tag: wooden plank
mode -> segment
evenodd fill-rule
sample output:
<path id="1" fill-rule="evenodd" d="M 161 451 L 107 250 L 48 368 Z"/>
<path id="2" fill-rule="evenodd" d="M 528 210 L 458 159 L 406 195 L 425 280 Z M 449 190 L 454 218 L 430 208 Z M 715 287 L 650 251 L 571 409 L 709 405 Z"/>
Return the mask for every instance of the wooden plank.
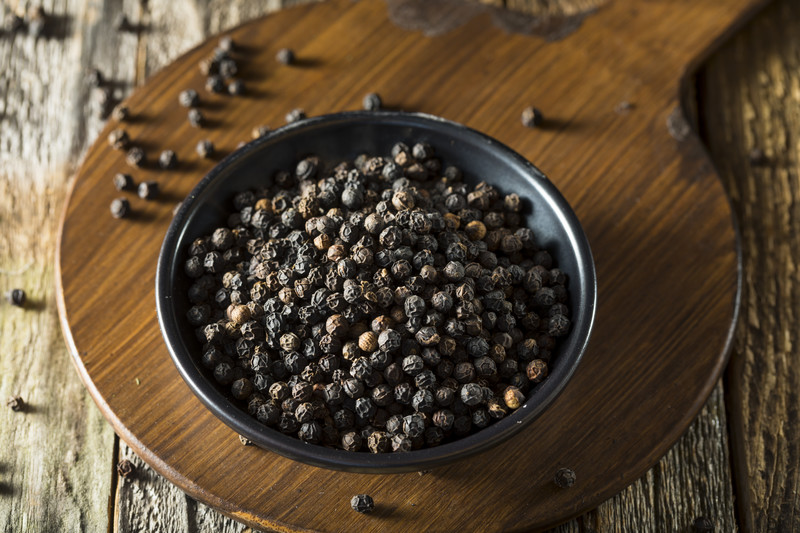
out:
<path id="1" fill-rule="evenodd" d="M 25 310 L 0 303 L 0 479 L 0 531 L 104 531 L 109 527 L 114 435 L 76 375 L 61 334 L 55 301 L 54 256 L 59 220 L 69 179 L 86 147 L 93 141 L 104 123 L 93 111 L 95 104 L 85 80 L 85 68 L 97 65 L 120 90 L 131 80 L 132 64 L 123 60 L 135 39 L 115 35 L 106 20 L 112 20 L 120 5 L 101 6 L 84 0 L 42 2 L 49 17 L 44 35 L 38 38 L 24 33 L 0 35 L 0 221 L 0 289 L 24 288 L 30 301 Z M 5 408 L 6 397 L 18 393 L 28 406 L 22 413 Z M 21 10 L 27 2 L 3 2 Z M 97 42 L 114 46 L 96 47 Z"/>
<path id="2" fill-rule="evenodd" d="M 727 45 L 708 64 L 700 80 L 699 91 L 706 118 L 704 130 L 739 219 L 745 271 L 742 313 L 728 376 L 731 387 L 729 402 L 740 514 L 744 531 L 797 531 L 800 527 L 800 503 L 796 494 L 800 478 L 800 428 L 796 422 L 800 404 L 800 366 L 798 362 L 800 339 L 797 311 L 800 298 L 797 267 L 800 255 L 800 103 L 800 5 L 790 0 L 780 0 L 773 3 Z M 754 150 L 765 153 L 762 160 Z"/>

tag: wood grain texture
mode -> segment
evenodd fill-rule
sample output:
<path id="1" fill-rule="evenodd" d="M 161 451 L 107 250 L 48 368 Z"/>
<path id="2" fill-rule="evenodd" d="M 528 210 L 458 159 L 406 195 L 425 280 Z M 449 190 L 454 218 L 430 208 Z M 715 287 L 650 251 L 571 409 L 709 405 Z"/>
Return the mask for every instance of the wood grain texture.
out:
<path id="1" fill-rule="evenodd" d="M 666 117 L 675 106 L 677 87 L 675 79 L 681 64 L 730 23 L 735 12 L 730 12 L 730 2 L 723 6 L 710 2 L 681 14 L 700 22 L 713 23 L 716 28 L 701 35 L 689 35 L 678 41 L 671 41 L 676 14 L 668 10 L 665 4 L 652 3 L 648 14 L 607 11 L 616 18 L 590 19 L 570 44 L 586 45 L 584 52 L 601 53 L 597 48 L 592 48 L 593 36 L 602 39 L 602 31 L 623 31 L 623 27 L 652 26 L 657 19 L 669 22 L 670 32 L 653 31 L 636 43 L 642 48 L 640 54 L 629 53 L 631 43 L 627 43 L 629 66 L 639 77 L 641 98 L 655 104 L 646 106 L 625 120 L 613 114 L 613 107 L 621 96 L 605 87 L 605 92 L 591 92 L 580 97 L 556 103 L 548 93 L 539 94 L 538 99 L 562 125 L 535 137 L 525 137 L 501 125 L 516 122 L 521 94 L 512 92 L 514 87 L 525 86 L 519 70 L 501 72 L 507 79 L 507 85 L 499 87 L 496 94 L 480 94 L 487 99 L 477 106 L 459 107 L 456 102 L 442 98 L 440 91 L 447 89 L 436 76 L 420 80 L 419 86 L 409 93 L 400 93 L 390 87 L 382 91 L 389 102 L 398 102 L 405 107 L 434 112 L 475 125 L 517 148 L 549 170 L 583 218 L 596 249 L 599 273 L 612 285 L 615 274 L 610 265 L 631 273 L 632 280 L 642 290 L 648 277 L 636 274 L 636 269 L 626 267 L 643 236 L 642 229 L 657 230 L 659 246 L 683 249 L 689 260 L 701 265 L 702 285 L 692 286 L 698 280 L 685 272 L 673 280 L 687 289 L 690 305 L 688 314 L 665 317 L 664 330 L 658 331 L 646 327 L 648 314 L 654 311 L 655 300 L 669 308 L 682 309 L 686 303 L 679 303 L 673 290 L 656 290 L 632 318 L 599 313 L 607 323 L 597 331 L 616 331 L 640 350 L 654 355 L 647 365 L 632 366 L 631 382 L 648 385 L 671 350 L 680 351 L 683 342 L 700 347 L 692 364 L 684 368 L 670 369 L 670 378 L 680 390 L 658 378 L 660 390 L 674 399 L 666 410 L 657 402 L 663 420 L 690 420 L 701 406 L 696 400 L 681 408 L 686 388 L 710 392 L 714 375 L 720 371 L 722 360 L 719 356 L 727 334 L 725 318 L 730 319 L 736 275 L 731 268 L 735 259 L 732 246 L 733 237 L 721 188 L 710 172 L 710 167 L 690 139 L 680 143 L 669 137 L 664 126 Z M 114 325 L 93 323 L 89 330 L 85 321 L 87 309 L 75 304 L 82 296 L 80 288 L 64 283 L 64 303 L 71 329 L 72 339 L 77 347 L 84 345 L 86 350 L 78 348 L 84 367 L 82 371 L 92 376 L 91 386 L 104 391 L 113 384 L 114 394 L 105 396 L 110 412 L 126 421 L 114 420 L 118 431 L 142 453 L 158 448 L 160 454 L 169 458 L 167 462 L 159 462 L 160 457 L 145 453 L 146 459 L 159 465 L 162 470 L 182 484 L 188 480 L 175 475 L 192 464 L 180 449 L 182 440 L 175 431 L 191 433 L 200 430 L 201 424 L 209 429 L 208 442 L 217 443 L 207 451 L 212 455 L 223 454 L 233 461 L 266 461 L 275 467 L 277 458 L 263 454 L 257 456 L 235 447 L 225 428 L 214 427 L 214 421 L 203 420 L 203 415 L 191 401 L 184 406 L 186 418 L 171 420 L 171 413 L 180 412 L 164 401 L 141 404 L 141 399 L 156 394 L 162 401 L 185 395 L 182 384 L 163 380 L 173 370 L 152 355 L 159 352 L 160 336 L 140 329 L 134 339 L 127 333 L 120 347 L 107 344 L 106 339 L 115 338 L 114 333 L 103 329 Z M 611 462 L 619 478 L 613 479 L 600 463 L 580 457 L 580 439 L 564 447 L 554 448 L 555 442 L 547 442 L 554 434 L 538 431 L 545 453 L 541 456 L 545 463 L 558 464 L 560 460 L 574 466 L 588 483 L 597 482 L 600 488 L 593 498 L 611 495 L 621 480 L 630 480 L 644 472 L 643 463 L 652 463 L 678 435 L 669 429 L 649 442 L 660 442 L 661 448 L 635 458 L 631 452 L 641 447 L 641 440 L 653 437 L 652 415 L 641 409 L 629 421 L 628 427 L 613 428 L 619 439 L 608 453 L 617 454 Z M 255 494 L 232 493 L 229 487 L 216 487 L 215 491 L 221 491 L 226 495 L 221 497 L 197 484 L 199 479 L 203 484 L 221 477 L 220 465 L 203 465 L 203 470 L 191 474 L 192 481 L 183 487 L 218 506 L 232 497 L 243 498 L 245 509 L 258 509 L 237 514 L 241 518 L 265 524 L 287 524 L 299 518 L 282 498 L 288 496 L 285 489 L 295 485 L 307 475 L 313 475 L 320 486 L 326 487 L 325 498 L 315 497 L 315 508 L 335 512 L 346 494 L 363 485 L 364 476 L 357 481 L 351 476 L 336 473 L 336 487 L 332 487 L 329 472 L 303 472 L 299 465 L 290 464 L 282 477 L 276 472 L 275 487 L 290 484 L 266 501 Z M 632 131 L 646 131 L 649 135 L 631 138 L 627 147 L 635 153 L 637 147 L 647 151 L 647 161 L 632 157 L 630 167 L 602 169 L 608 175 L 621 179 L 629 174 L 650 176 L 657 183 L 669 183 L 679 175 L 690 179 L 682 181 L 681 191 L 673 191 L 665 203 L 663 187 L 635 187 L 631 190 L 622 190 L 609 187 L 602 191 L 588 189 L 577 178 L 587 176 L 586 159 L 607 149 L 621 148 L 607 143 L 623 141 L 619 136 L 623 130 Z M 349 34 L 352 41 L 331 57 L 329 49 L 324 47 L 324 39 L 305 41 L 297 49 L 308 56 L 322 58 L 319 69 L 287 73 L 284 78 L 276 76 L 269 79 L 273 106 L 264 111 L 264 116 L 274 122 L 298 99 L 294 94 L 285 94 L 285 87 L 308 91 L 321 76 L 330 76 L 328 69 L 360 43 L 362 49 L 378 55 L 382 51 L 364 47 L 356 36 Z M 148 115 L 129 128 L 135 139 L 147 138 L 154 144 L 160 122 L 175 124 L 177 112 L 173 111 L 177 77 L 189 75 L 191 81 L 195 63 L 206 50 L 195 53 L 186 63 L 192 71 L 180 67 L 155 76 L 148 85 L 157 97 L 146 99 L 151 109 L 161 107 L 159 115 Z M 137 205 L 143 215 L 131 225 L 110 225 L 95 234 L 67 213 L 62 251 L 69 250 L 68 244 L 78 235 L 91 240 L 101 250 L 125 237 L 126 232 L 147 230 L 148 225 L 165 225 L 169 220 L 170 205 Z M 142 281 L 139 287 L 126 287 L 128 300 L 120 311 L 129 316 L 150 314 L 147 290 L 152 278 L 147 257 L 157 250 L 157 238 L 153 244 L 142 243 L 131 256 L 132 249 L 114 251 L 115 262 L 126 264 Z M 432 47 L 441 46 L 440 55 L 452 50 L 453 42 L 463 47 L 463 36 L 481 33 L 489 50 L 499 53 L 506 47 L 518 50 L 532 42 L 503 35 L 503 44 L 496 40 L 499 32 L 476 21 L 438 41 L 424 41 Z M 368 80 L 363 80 L 366 87 L 333 84 L 325 94 L 311 98 L 306 93 L 307 108 L 312 114 L 353 105 L 366 90 Z M 570 420 L 571 415 L 564 411 L 580 394 L 570 399 L 570 391 L 584 391 L 609 371 L 594 364 L 587 365 L 584 373 L 579 372 L 561 400 L 562 412 L 555 408 L 541 419 L 542 427 L 552 426 L 557 419 Z M 552 474 L 539 471 L 528 477 L 534 491 L 527 498 L 546 502 L 559 512 L 585 505 L 566 492 L 553 492 L 548 482 Z M 614 413 L 615 402 L 624 402 L 624 396 L 612 390 L 589 410 L 594 422 L 582 427 L 599 442 L 614 443 L 615 438 L 598 436 L 609 429 L 608 420 L 600 420 L 604 413 Z M 508 498 L 497 500 L 493 497 L 483 501 L 505 515 L 491 526 L 498 528 L 525 527 L 531 509 L 507 508 Z M 81 206 L 89 211 L 105 212 L 109 199 L 102 194 L 93 194 L 80 175 L 69 206 Z M 79 271 L 84 275 L 91 275 L 111 266 L 108 262 L 97 261 L 91 263 L 72 254 L 67 259 L 62 255 L 62 280 L 68 280 Z M 167 194 L 178 199 L 193 182 L 193 171 L 201 170 L 202 164 L 191 162 L 172 174 L 165 187 Z M 85 166 L 94 177 L 107 176 L 119 160 L 119 155 L 99 157 L 104 148 L 99 146 L 90 152 Z M 606 300 L 600 307 L 633 309 L 642 305 L 641 293 L 631 293 L 621 290 L 607 292 Z M 375 3 L 364 2 L 352 5 L 337 12 L 343 17 L 330 25 L 330 31 L 347 27 L 347 14 L 355 20 L 375 12 Z M 587 68 L 588 57 L 578 59 L 575 70 L 556 81 L 550 90 L 559 94 L 585 80 L 576 74 Z M 423 491 L 438 491 L 439 482 L 463 484 L 456 470 L 447 469 L 416 485 Z M 612 194 L 626 209 L 626 215 L 620 219 L 602 218 L 608 214 L 597 211 L 602 194 Z M 244 42 L 257 41 L 263 35 L 275 40 L 279 29 L 268 20 L 266 26 L 257 32 L 244 28 L 236 35 Z M 372 479 L 368 481 L 391 506 L 409 503 L 379 479 Z M 120 350 L 133 350 L 142 355 L 142 366 L 121 368 L 114 362 L 125 352 Z M 600 335 L 593 348 L 600 354 L 620 354 L 621 346 L 615 346 L 612 337 Z M 331 14 L 322 7 L 316 8 L 312 16 L 301 10 L 281 17 L 301 17 L 307 29 L 314 23 L 312 17 L 319 13 L 322 20 L 331 20 Z M 656 68 L 645 59 L 653 42 L 666 49 L 665 61 Z M 417 507 L 413 515 L 408 516 L 398 508 L 390 516 L 399 517 L 400 512 L 409 527 L 416 520 L 425 520 L 433 510 Z M 598 116 L 606 117 L 602 126 L 608 138 L 586 144 L 592 137 L 588 133 L 594 126 L 589 125 Z M 695 329 L 680 333 L 681 337 L 665 336 L 671 324 L 681 324 L 687 320 L 694 321 Z M 491 112 L 492 120 L 487 120 L 485 113 L 498 110 L 490 106 L 494 98 L 517 103 L 498 116 Z M 530 48 L 531 60 L 545 65 L 544 56 L 550 52 L 560 52 L 538 45 Z M 164 425 L 158 435 L 148 434 L 146 445 L 139 440 L 153 419 L 162 420 Z M 237 130 L 217 131 L 221 146 L 235 145 Z M 670 262 L 655 265 L 657 275 L 671 281 L 675 273 Z M 289 28 L 285 41 L 290 43 L 300 19 L 282 18 L 282 28 Z M 675 221 L 676 205 L 685 197 L 692 197 L 692 205 Z M 568 147 L 571 142 L 589 150 L 577 159 L 565 157 L 566 153 L 576 153 Z M 190 148 L 193 144 L 190 139 L 182 138 L 189 145 L 181 151 L 181 146 L 175 147 L 183 161 L 191 161 Z M 244 116 L 237 101 L 227 108 L 227 116 L 233 119 Z M 684 241 L 686 223 L 691 225 L 695 237 L 706 235 L 693 244 Z M 143 100 L 134 95 L 130 103 L 135 113 L 144 113 Z M 476 87 L 474 73 L 459 71 L 467 87 Z M 495 460 L 490 467 L 496 475 L 498 470 L 510 472 L 511 464 L 498 464 Z M 316 517 L 303 517 L 309 527 L 327 527 Z M 257 47 L 271 58 L 274 53 L 267 41 Z M 385 32 L 403 40 L 410 37 L 385 27 Z M 707 217 L 712 214 L 713 225 L 702 226 L 700 213 Z M 175 142 L 176 136 L 162 139 L 165 144 L 152 146 L 153 150 Z M 300 508 L 310 495 L 302 495 L 292 499 Z M 148 169 L 138 173 L 137 179 L 158 173 Z M 363 520 L 349 512 L 341 518 L 350 521 Z M 595 82 L 608 81 L 607 74 L 601 71 Z M 653 402 L 652 397 L 637 400 L 637 406 Z M 278 518 L 263 521 L 251 512 Z M 375 60 L 368 53 L 361 61 L 366 65 Z M 637 423 L 647 427 L 650 433 L 636 431 Z M 477 471 L 490 465 L 477 462 L 472 464 Z M 116 287 L 106 287 L 110 298 L 115 297 Z M 659 208 L 656 198 L 663 204 L 668 203 L 671 209 Z M 365 521 L 364 527 L 377 527 L 378 523 Z M 255 76 L 253 86 L 260 90 L 259 78 Z M 141 387 L 133 384 L 135 377 L 141 377 Z M 675 227 L 663 227 L 664 220 L 669 220 Z M 173 103 L 172 108 L 162 105 L 161 100 Z M 681 159 L 681 165 L 670 163 L 677 157 Z M 628 448 L 634 439 L 638 442 L 636 448 Z M 603 246 L 604 242 L 615 242 L 615 246 Z M 453 523 L 441 526 L 449 529 L 457 525 Z M 373 86 L 381 84 L 378 78 L 371 82 Z M 613 50 L 603 50 L 602 54 L 614 54 Z M 561 452 L 557 457 L 551 453 L 557 449 Z M 709 268 L 709 274 L 702 273 L 702 268 Z M 653 382 L 648 389 L 655 389 L 657 383 Z M 701 294 L 706 297 L 701 301 L 696 298 Z M 124 403 L 133 399 L 136 405 Z M 708 322 L 709 316 L 719 318 Z M 502 68 L 514 68 L 512 63 Z M 591 103 L 585 98 L 591 93 Z M 602 109 L 606 114 L 595 115 Z M 663 257 L 654 251 L 654 257 Z M 228 506 L 227 512 L 236 511 Z M 406 71 L 397 74 L 408 76 Z M 514 456 L 508 453 L 500 456 Z"/>
<path id="2" fill-rule="evenodd" d="M 0 304 L 0 486 L 0 531 L 105 531 L 109 525 L 113 433 L 77 378 L 61 336 L 55 301 L 54 257 L 59 221 L 70 175 L 75 171 L 79 159 L 104 123 L 93 111 L 93 101 L 84 80 L 86 67 L 97 64 L 111 74 L 111 65 L 123 65 L 121 58 L 128 54 L 127 43 L 116 40 L 102 23 L 103 15 L 91 1 L 43 1 L 49 16 L 46 34 L 36 39 L 25 32 L 0 35 L 0 266 L 0 286 L 4 291 L 17 286 L 28 292 L 29 305 L 23 310 Z M 24 412 L 15 413 L 5 407 L 6 396 L 19 393 L 29 406 Z M 6 8 L 24 9 L 28 2 L 4 2 L 1 11 L 4 19 Z M 92 46 L 99 41 L 117 46 L 99 49 Z"/>
<path id="3" fill-rule="evenodd" d="M 736 335 L 733 359 L 728 374 L 731 421 L 742 525 L 744 531 L 800 531 L 800 507 L 796 490 L 800 481 L 800 429 L 798 421 L 800 374 L 800 342 L 797 311 L 800 291 L 797 265 L 800 261 L 800 55 L 800 7 L 796 2 L 779 1 L 770 6 L 711 60 L 700 78 L 700 99 L 707 117 L 704 130 L 740 222 L 746 276 L 743 293 L 744 310 Z M 749 155 L 759 149 L 766 155 L 760 160 Z"/>

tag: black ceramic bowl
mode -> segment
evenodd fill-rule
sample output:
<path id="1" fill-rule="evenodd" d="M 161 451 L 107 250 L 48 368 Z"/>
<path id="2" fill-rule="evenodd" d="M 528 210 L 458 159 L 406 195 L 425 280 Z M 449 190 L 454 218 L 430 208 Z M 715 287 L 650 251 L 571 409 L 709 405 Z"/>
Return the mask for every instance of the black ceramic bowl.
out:
<path id="1" fill-rule="evenodd" d="M 595 317 L 596 283 L 594 265 L 588 241 L 573 211 L 554 185 L 534 166 L 512 150 L 489 137 L 461 125 L 429 115 L 394 112 L 348 112 L 312 118 L 279 129 L 250 143 L 221 161 L 190 193 L 169 227 L 160 253 L 156 281 L 156 301 L 160 327 L 174 363 L 192 390 L 213 413 L 235 431 L 264 448 L 311 465 L 355 472 L 390 473 L 428 469 L 449 463 L 487 449 L 513 436 L 538 417 L 565 387 L 585 351 Z M 349 452 L 306 443 L 265 426 L 246 412 L 246 406 L 237 405 L 226 388 L 218 386 L 209 371 L 198 362 L 202 348 L 185 316 L 190 305 L 186 294 L 190 283 L 183 271 L 189 242 L 225 224 L 235 193 L 258 186 L 261 178 L 278 170 L 293 168 L 300 158 L 314 153 L 329 163 L 354 159 L 359 153 L 388 154 L 393 143 L 430 142 L 443 164 L 460 167 L 467 182 L 487 181 L 505 193 L 515 192 L 528 202 L 524 222 L 535 231 L 539 243 L 553 255 L 556 265 L 567 274 L 573 325 L 569 335 L 561 339 L 551 361 L 549 377 L 531 390 L 525 404 L 507 417 L 467 437 L 435 447 L 403 453 L 372 454 L 365 452 Z"/>

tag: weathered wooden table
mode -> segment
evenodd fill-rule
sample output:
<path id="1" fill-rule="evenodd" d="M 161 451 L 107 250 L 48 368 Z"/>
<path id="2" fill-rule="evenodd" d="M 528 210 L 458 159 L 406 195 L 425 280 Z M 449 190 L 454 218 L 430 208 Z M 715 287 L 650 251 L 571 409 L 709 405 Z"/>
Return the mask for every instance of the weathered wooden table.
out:
<path id="1" fill-rule="evenodd" d="M 46 35 L 36 38 L 25 33 L 0 33 L 0 219 L 0 288 L 24 287 L 30 300 L 26 310 L 0 305 L 0 396 L 21 395 L 29 406 L 21 412 L 0 408 L 0 531 L 241 531 L 245 527 L 192 500 L 144 465 L 112 432 L 76 376 L 63 342 L 55 306 L 53 265 L 58 219 L 69 183 L 82 155 L 104 124 L 98 113 L 97 92 L 86 85 L 85 69 L 98 66 L 112 83 L 114 98 L 122 98 L 153 72 L 208 35 L 294 2 L 152 2 L 130 0 L 107 2 L 77 0 L 44 4 L 49 17 Z M 797 388 L 799 381 L 795 308 L 800 289 L 795 265 L 800 256 L 796 200 L 800 196 L 800 8 L 791 0 L 780 0 L 768 6 L 706 62 L 696 79 L 697 127 L 706 140 L 739 219 L 745 272 L 741 316 L 728 373 L 687 433 L 658 464 L 640 480 L 592 512 L 560 527 L 558 531 L 690 531 L 697 517 L 706 517 L 717 531 L 792 531 L 800 528 L 795 487 L 798 483 Z M 584 11 L 605 3 L 600 0 L 566 0 L 547 2 L 508 0 L 505 8 L 550 16 Z M 114 467 L 124 457 L 136 464 L 136 476 L 119 478 Z M 110 23 L 122 12 L 136 25 L 132 31 L 117 32 Z M 10 1 L 9 7 L 21 13 L 29 4 Z"/>

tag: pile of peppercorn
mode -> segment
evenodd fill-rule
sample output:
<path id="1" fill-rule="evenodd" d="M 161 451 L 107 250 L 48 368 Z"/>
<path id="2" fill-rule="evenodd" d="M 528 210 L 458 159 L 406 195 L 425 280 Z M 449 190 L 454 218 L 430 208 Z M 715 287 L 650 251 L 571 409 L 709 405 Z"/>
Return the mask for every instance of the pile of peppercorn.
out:
<path id="1" fill-rule="evenodd" d="M 190 243 L 184 271 L 193 281 L 187 295 L 192 304 L 187 316 L 203 346 L 202 363 L 261 423 L 307 442 L 356 451 L 407 451 L 456 439 L 486 427 L 521 406 L 532 387 L 546 378 L 557 337 L 566 336 L 570 327 L 565 274 L 554 267 L 550 253 L 538 247 L 534 231 L 521 225 L 523 204 L 517 194 L 504 195 L 484 181 L 473 187 L 464 183 L 459 168 L 443 168 L 429 144 L 395 144 L 389 157 L 363 156 L 327 169 L 316 156 L 300 160 L 293 172 L 281 171 L 266 181 L 261 189 L 237 193 L 226 226 Z"/>

